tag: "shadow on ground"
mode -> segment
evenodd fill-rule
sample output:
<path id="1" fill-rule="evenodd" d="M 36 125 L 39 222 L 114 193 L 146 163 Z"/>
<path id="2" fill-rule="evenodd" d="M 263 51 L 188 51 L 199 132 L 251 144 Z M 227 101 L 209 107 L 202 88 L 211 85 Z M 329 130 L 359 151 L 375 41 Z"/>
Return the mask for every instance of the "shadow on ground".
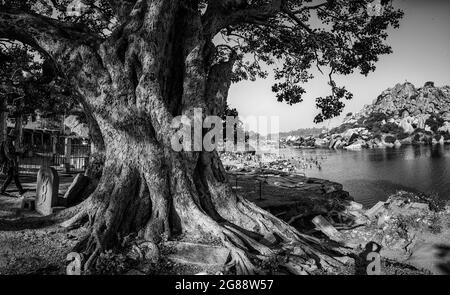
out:
<path id="1" fill-rule="evenodd" d="M 448 245 L 441 244 L 435 246 L 436 250 L 437 250 L 436 257 L 440 262 L 436 265 L 443 274 L 450 275 L 450 246 Z"/>
<path id="2" fill-rule="evenodd" d="M 56 221 L 51 220 L 47 217 L 41 215 L 34 211 L 22 210 L 22 203 L 19 197 L 19 192 L 13 181 L 6 191 L 6 195 L 0 195 L 0 231 L 16 231 L 28 229 L 38 229 L 54 225 Z M 25 197 L 35 197 L 37 179 L 37 175 L 33 174 L 20 174 L 20 180 L 22 185 L 26 190 Z M 59 174 L 59 195 L 62 196 L 72 182 L 75 175 L 69 174 Z M 0 184 L 3 184 L 5 177 L 3 174 L 0 178 Z"/>

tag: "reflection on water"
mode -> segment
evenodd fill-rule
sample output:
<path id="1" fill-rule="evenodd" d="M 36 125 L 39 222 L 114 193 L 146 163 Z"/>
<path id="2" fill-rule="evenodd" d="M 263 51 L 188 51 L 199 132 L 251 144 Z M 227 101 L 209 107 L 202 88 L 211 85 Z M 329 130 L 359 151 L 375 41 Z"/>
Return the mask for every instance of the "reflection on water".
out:
<path id="1" fill-rule="evenodd" d="M 399 190 L 416 191 L 439 194 L 440 198 L 450 199 L 450 146 L 437 146 L 406 146 L 399 149 L 366 149 L 359 151 L 316 149 L 312 150 L 290 149 L 282 149 L 282 154 L 291 157 L 302 155 L 308 157 L 323 157 L 321 169 L 315 168 L 307 170 L 307 176 L 327 179 L 338 182 L 343 184 L 345 189 L 358 201 L 367 206 L 371 206 L 379 200 L 385 200 L 391 194 Z"/>

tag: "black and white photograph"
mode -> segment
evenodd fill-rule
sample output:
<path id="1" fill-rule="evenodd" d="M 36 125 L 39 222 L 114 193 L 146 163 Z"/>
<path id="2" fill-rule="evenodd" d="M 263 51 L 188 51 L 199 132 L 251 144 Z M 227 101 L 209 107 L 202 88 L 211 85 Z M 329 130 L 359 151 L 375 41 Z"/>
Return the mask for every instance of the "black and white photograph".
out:
<path id="1" fill-rule="evenodd" d="M 222 291 L 259 291 L 273 294 L 283 283 L 299 286 L 302 277 L 432 276 L 450 273 L 450 0 L 4 0 L 0 2 L 0 277 L 61 276 L 108 276 L 149 278 L 154 286 L 164 284 L 163 290 L 204 294 Z"/>

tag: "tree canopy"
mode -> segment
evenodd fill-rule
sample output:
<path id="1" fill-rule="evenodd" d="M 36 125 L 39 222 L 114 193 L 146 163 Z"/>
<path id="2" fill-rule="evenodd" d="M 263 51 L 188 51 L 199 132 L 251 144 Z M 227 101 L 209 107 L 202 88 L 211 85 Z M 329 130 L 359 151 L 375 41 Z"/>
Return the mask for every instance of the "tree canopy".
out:
<path id="1" fill-rule="evenodd" d="M 391 53 L 391 47 L 385 43 L 389 27 L 398 28 L 403 12 L 394 8 L 392 1 L 379 1 L 380 9 L 378 14 L 372 15 L 367 7 L 374 1 L 364 0 L 341 1 L 337 0 L 252 0 L 182 1 L 187 7 L 198 10 L 202 20 L 205 34 L 216 46 L 215 55 L 211 57 L 213 64 L 233 60 L 232 82 L 236 82 L 245 79 L 265 78 L 268 74 L 265 64 L 273 68 L 276 81 L 272 88 L 278 101 L 293 104 L 301 102 L 306 90 L 301 86 L 312 78 L 315 70 L 329 76 L 330 96 L 318 97 L 316 103 L 320 112 L 314 120 L 320 122 L 340 114 L 345 105 L 344 101 L 352 98 L 352 94 L 343 86 L 337 85 L 333 78 L 336 75 L 348 75 L 357 70 L 364 76 L 375 70 L 375 65 L 380 55 Z M 41 0 L 35 1 L 3 0 L 3 17 L 19 11 L 31 13 L 22 21 L 45 22 L 40 31 L 52 31 L 55 26 L 63 38 L 66 33 L 82 42 L 101 42 L 124 28 L 133 21 L 132 9 L 143 1 L 131 0 L 122 1 L 108 0 Z M 36 40 L 42 32 L 29 36 L 18 34 L 13 37 L 44 51 L 45 44 Z M 41 14 L 54 19 L 42 18 Z"/>
<path id="2" fill-rule="evenodd" d="M 70 88 L 62 79 L 55 76 L 47 62 L 40 60 L 39 55 L 32 49 L 19 43 L 0 41 L 1 46 L 0 51 L 1 68 L 0 66 L 0 81 L 1 85 L 0 92 L 1 97 L 5 100 L 9 116 L 15 118 L 21 115 L 30 115 L 34 117 L 38 113 L 43 117 L 54 117 L 69 111 L 76 103 Z"/>

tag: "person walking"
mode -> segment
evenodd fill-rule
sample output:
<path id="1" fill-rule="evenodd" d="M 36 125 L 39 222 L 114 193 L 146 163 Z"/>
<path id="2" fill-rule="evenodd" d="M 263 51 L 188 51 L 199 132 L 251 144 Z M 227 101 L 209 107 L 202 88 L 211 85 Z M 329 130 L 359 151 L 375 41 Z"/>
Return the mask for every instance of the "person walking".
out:
<path id="1" fill-rule="evenodd" d="M 12 130 L 8 135 L 6 140 L 1 143 L 0 152 L 0 159 L 2 167 L 2 172 L 7 176 L 1 187 L 0 194 L 7 195 L 6 190 L 10 183 L 14 180 L 16 186 L 19 191 L 19 195 L 23 195 L 25 192 L 20 182 L 19 175 L 19 168 L 17 158 L 16 150 L 14 144 L 16 137 L 14 130 Z"/>

